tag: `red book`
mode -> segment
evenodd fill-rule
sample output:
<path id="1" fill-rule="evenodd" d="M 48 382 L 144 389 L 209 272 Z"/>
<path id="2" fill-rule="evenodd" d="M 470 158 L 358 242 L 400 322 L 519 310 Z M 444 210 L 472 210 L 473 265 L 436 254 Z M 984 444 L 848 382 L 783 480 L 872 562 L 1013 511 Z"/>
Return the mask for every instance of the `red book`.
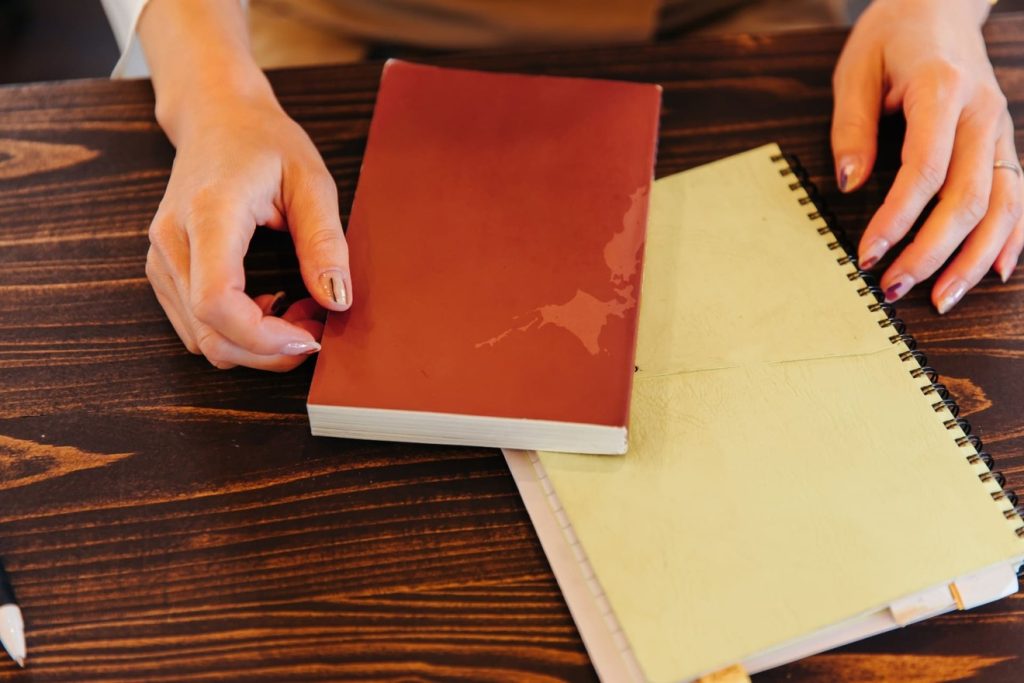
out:
<path id="1" fill-rule="evenodd" d="M 315 435 L 579 452 L 624 453 L 635 348 L 647 208 L 655 154 L 661 88 L 654 85 L 585 79 L 486 73 L 390 61 L 385 65 L 348 228 L 354 296 L 350 311 L 330 314 L 307 403 Z"/>

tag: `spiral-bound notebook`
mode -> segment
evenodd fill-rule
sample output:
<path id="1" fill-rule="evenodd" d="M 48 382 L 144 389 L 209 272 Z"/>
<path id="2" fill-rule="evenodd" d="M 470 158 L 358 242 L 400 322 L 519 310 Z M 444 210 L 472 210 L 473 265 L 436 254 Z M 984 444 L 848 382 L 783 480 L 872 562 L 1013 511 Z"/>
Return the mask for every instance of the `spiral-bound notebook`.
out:
<path id="1" fill-rule="evenodd" d="M 507 451 L 505 455 L 595 666 L 604 681 L 688 681 L 738 665 L 752 673 L 952 609 L 973 607 L 1017 591 L 1016 572 L 1024 558 L 1024 523 L 993 464 L 901 323 L 857 265 L 815 203 L 813 190 L 796 164 L 772 144 L 657 181 L 652 193 L 628 454 L 619 457 Z"/>

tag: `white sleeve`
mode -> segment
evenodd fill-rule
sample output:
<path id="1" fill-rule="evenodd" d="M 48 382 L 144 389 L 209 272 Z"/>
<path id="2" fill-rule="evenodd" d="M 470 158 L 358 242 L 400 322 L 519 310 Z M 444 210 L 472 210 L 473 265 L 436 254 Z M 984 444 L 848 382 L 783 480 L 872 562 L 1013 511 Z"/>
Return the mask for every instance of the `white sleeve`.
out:
<path id="1" fill-rule="evenodd" d="M 111 78 L 137 78 L 149 76 L 149 70 L 136 31 L 137 22 L 149 0 L 101 0 L 104 9 L 113 32 L 121 51 L 121 55 L 111 74 Z M 248 8 L 248 0 L 240 0 L 244 10 Z"/>
<path id="2" fill-rule="evenodd" d="M 104 9 L 113 32 L 121 51 L 121 55 L 111 75 L 112 78 L 128 78 L 145 77 L 150 74 L 136 34 L 136 23 L 149 0 L 101 0 Z"/>

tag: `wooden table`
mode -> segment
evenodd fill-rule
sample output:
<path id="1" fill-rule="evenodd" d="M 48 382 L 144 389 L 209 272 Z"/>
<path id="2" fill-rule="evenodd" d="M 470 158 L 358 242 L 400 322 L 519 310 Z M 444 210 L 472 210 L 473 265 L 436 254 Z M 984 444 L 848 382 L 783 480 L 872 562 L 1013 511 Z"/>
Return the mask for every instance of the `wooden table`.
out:
<path id="1" fill-rule="evenodd" d="M 485 681 L 595 679 L 591 666 L 500 454 L 492 450 L 343 441 L 310 438 L 303 406 L 312 367 L 281 376 L 245 370 L 222 372 L 184 351 L 158 306 L 143 275 L 147 227 L 167 181 L 173 152 L 153 120 L 151 88 L 143 82 L 80 81 L 0 90 L 0 549 L 19 590 L 28 621 L 31 668 L 22 672 L 0 661 L 2 681 L 303 680 L 380 677 Z M 879 203 L 894 172 L 900 124 L 887 122 L 880 173 L 854 197 L 837 194 L 828 156 L 830 72 L 844 36 L 832 33 L 694 41 L 628 48 L 470 55 L 435 60 L 446 65 L 660 82 L 665 88 L 658 176 L 773 140 L 799 155 L 845 225 L 856 232 Z M 1024 386 L 1024 272 L 1003 287 L 991 275 L 951 315 L 934 315 L 921 287 L 899 309 L 1007 474 L 1010 484 L 1024 489 Z M 1015 596 L 985 608 L 946 616 L 757 676 L 755 680 L 951 680 L 972 675 L 990 681 L 1024 680 L 1022 598 Z M 347 214 L 371 115 L 380 63 L 348 67 L 283 71 L 272 77 L 287 110 L 309 131 L 336 177 Z M 995 19 L 988 28 L 991 52 L 1020 130 L 1024 125 L 1024 16 Z M 253 289 L 302 291 L 286 237 L 262 234 L 249 261 Z"/>

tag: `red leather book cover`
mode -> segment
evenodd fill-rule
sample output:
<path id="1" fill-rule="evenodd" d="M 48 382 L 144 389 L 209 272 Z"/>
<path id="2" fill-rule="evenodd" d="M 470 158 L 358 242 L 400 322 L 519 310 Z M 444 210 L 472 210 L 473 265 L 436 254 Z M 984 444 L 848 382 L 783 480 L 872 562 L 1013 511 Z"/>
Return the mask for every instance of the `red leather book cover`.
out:
<path id="1" fill-rule="evenodd" d="M 627 424 L 635 348 L 647 207 L 655 154 L 661 88 L 654 85 L 584 79 L 488 73 L 390 61 L 384 68 L 348 229 L 354 296 L 351 310 L 329 315 L 308 401 L 311 405 L 426 412 L 619 426 Z"/>

